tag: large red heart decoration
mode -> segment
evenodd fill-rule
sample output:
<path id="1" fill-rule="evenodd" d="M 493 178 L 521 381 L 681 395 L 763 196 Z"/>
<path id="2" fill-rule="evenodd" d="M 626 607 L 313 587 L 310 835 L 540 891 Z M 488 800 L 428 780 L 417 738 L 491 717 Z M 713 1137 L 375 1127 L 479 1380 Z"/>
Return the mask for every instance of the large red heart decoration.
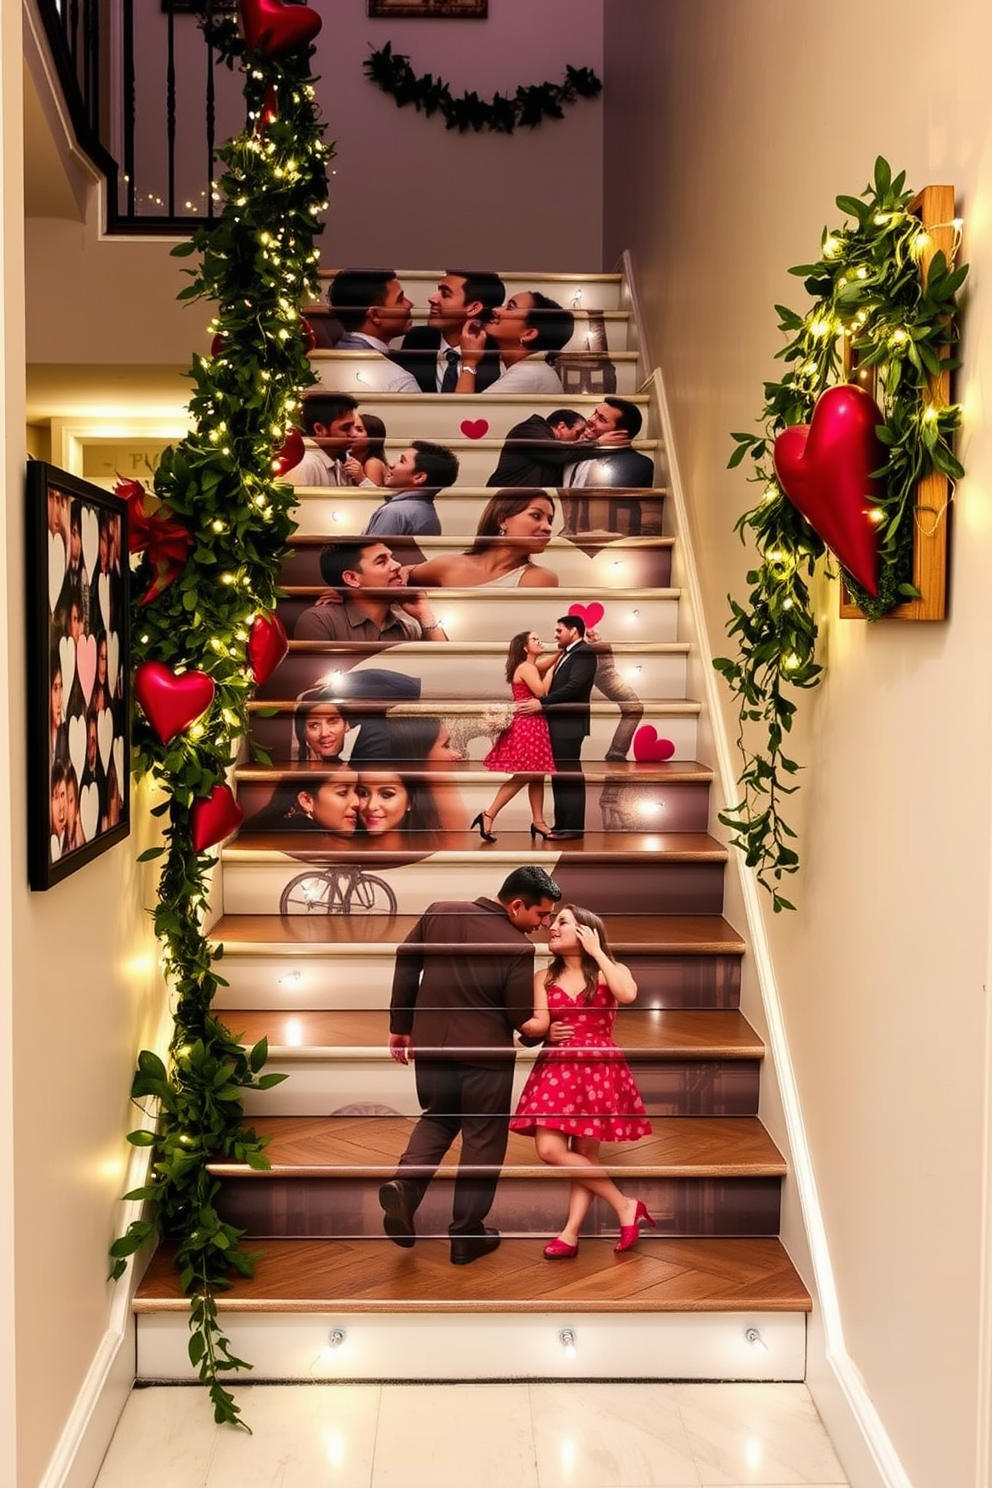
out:
<path id="1" fill-rule="evenodd" d="M 247 645 L 247 656 L 257 685 L 263 684 L 272 674 L 288 652 L 289 642 L 286 630 L 280 618 L 272 613 L 257 616 L 252 624 Z"/>
<path id="2" fill-rule="evenodd" d="M 221 841 L 240 827 L 245 815 L 227 784 L 216 784 L 207 797 L 194 802 L 191 811 L 191 831 L 193 847 L 196 852 L 202 852 Z"/>
<path id="3" fill-rule="evenodd" d="M 209 707 L 215 695 L 215 684 L 209 675 L 195 670 L 177 674 L 158 661 L 144 661 L 135 670 L 134 689 L 136 699 L 163 744 L 183 731 Z"/>
<path id="4" fill-rule="evenodd" d="M 307 5 L 297 4 L 286 4 L 281 0 L 241 0 L 242 27 L 249 50 L 261 51 L 270 57 L 279 57 L 301 50 L 310 43 L 322 27 L 322 17 Z"/>
<path id="5" fill-rule="evenodd" d="M 463 420 L 460 425 L 460 431 L 468 440 L 481 440 L 489 431 L 490 426 L 488 420 L 481 418 L 472 420 Z"/>
<path id="6" fill-rule="evenodd" d="M 298 429 L 293 428 L 289 432 L 282 448 L 272 460 L 272 470 L 276 477 L 280 477 L 299 464 L 304 459 L 305 449 L 304 441 Z"/>
<path id="7" fill-rule="evenodd" d="M 593 602 L 587 605 L 575 603 L 569 606 L 568 614 L 578 616 L 584 620 L 587 629 L 595 628 L 603 618 L 605 613 L 604 608 L 599 602 Z"/>
<path id="8" fill-rule="evenodd" d="M 774 465 L 780 482 L 787 496 L 854 579 L 873 596 L 877 595 L 879 531 L 869 512 L 877 506 L 882 483 L 871 475 L 885 463 L 885 452 L 875 429 L 885 421 L 877 405 L 865 390 L 853 384 L 843 384 L 827 389 L 818 399 L 809 425 L 788 427 L 774 441 Z"/>
<path id="9" fill-rule="evenodd" d="M 633 748 L 634 757 L 637 762 L 649 763 L 666 761 L 674 756 L 677 747 L 672 741 L 659 737 L 653 725 L 643 725 L 634 733 Z"/>

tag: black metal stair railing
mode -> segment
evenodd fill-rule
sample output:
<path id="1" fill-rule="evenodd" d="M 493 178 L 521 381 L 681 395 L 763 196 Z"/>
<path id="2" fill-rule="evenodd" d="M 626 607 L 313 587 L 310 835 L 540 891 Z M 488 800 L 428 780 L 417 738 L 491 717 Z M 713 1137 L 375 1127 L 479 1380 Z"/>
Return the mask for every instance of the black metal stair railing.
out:
<path id="1" fill-rule="evenodd" d="M 240 75 L 218 64 L 218 51 L 209 38 L 211 25 L 234 17 L 233 0 L 49 0 L 36 0 L 78 145 L 107 178 L 107 231 L 187 234 L 193 223 L 213 220 L 215 206 L 213 186 L 215 142 L 239 131 L 245 121 Z"/>

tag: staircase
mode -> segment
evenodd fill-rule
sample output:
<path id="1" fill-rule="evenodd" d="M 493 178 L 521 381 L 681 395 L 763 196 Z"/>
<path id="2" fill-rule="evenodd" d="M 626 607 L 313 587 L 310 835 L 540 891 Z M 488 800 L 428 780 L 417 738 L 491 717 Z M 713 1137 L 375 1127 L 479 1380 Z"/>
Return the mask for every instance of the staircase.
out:
<path id="1" fill-rule="evenodd" d="M 665 524 L 665 452 L 656 436 L 660 413 L 646 393 L 628 287 L 620 275 L 507 277 L 507 291 L 538 287 L 578 311 L 569 369 L 561 403 L 586 411 L 598 404 L 603 380 L 644 406 L 646 437 L 636 444 L 656 459 L 656 488 L 634 494 L 578 490 L 559 506 L 552 541 L 539 561 L 559 574 L 559 588 L 432 590 L 449 642 L 380 647 L 298 642 L 256 699 L 255 737 L 273 760 L 237 770 L 247 827 L 221 851 L 216 890 L 224 909 L 213 928 L 229 983 L 214 1004 L 227 1025 L 248 1043 L 268 1037 L 272 1067 L 292 1077 L 248 1106 L 249 1121 L 269 1139 L 270 1172 L 218 1162 L 222 1212 L 266 1252 L 253 1280 L 238 1279 L 219 1302 L 236 1352 L 254 1362 L 256 1378 L 804 1378 L 807 1292 L 778 1239 L 784 1160 L 757 1117 L 763 1045 L 739 1010 L 744 939 L 722 917 L 727 850 L 710 835 L 712 770 L 696 758 L 700 705 L 685 696 L 688 648 Z M 534 861 L 549 869 L 569 899 L 603 914 L 616 955 L 633 969 L 640 995 L 616 1023 L 655 1130 L 643 1142 L 605 1150 L 608 1169 L 627 1193 L 642 1197 L 659 1222 L 630 1253 L 615 1257 L 613 1215 L 594 1204 L 578 1259 L 549 1265 L 540 1254 L 565 1214 L 567 1174 L 541 1165 L 530 1139 L 512 1135 L 491 1220 L 505 1237 L 498 1252 L 466 1268 L 448 1264 L 451 1162 L 442 1169 L 419 1212 L 416 1249 L 400 1250 L 383 1237 L 376 1191 L 393 1169 L 418 1109 L 412 1073 L 387 1056 L 388 1002 L 395 948 L 430 900 L 491 895 L 514 865 Z M 499 779 L 480 765 L 490 742 L 480 725 L 489 704 L 509 695 L 502 670 L 509 636 L 530 626 L 550 641 L 555 620 L 573 604 L 602 607 L 598 628 L 657 735 L 675 746 L 666 762 L 605 761 L 620 717 L 616 704 L 594 692 L 591 735 L 584 748 L 588 832 L 580 842 L 531 844 L 526 791 L 499 816 L 496 844 L 483 844 L 464 825 L 490 801 Z M 281 784 L 306 788 L 327 770 L 292 758 L 294 699 L 320 682 L 372 667 L 419 679 L 419 696 L 402 710 L 446 719 L 468 758 L 395 765 L 409 782 L 447 794 L 441 830 L 375 840 L 252 825 Z M 386 424 L 391 455 L 419 437 L 454 446 L 461 462 L 459 483 L 438 498 L 443 537 L 418 540 L 425 557 L 463 550 L 473 537 L 502 441 L 512 424 L 557 405 L 535 398 L 362 395 L 362 354 L 320 349 L 312 354 L 324 385 L 351 388 Z M 286 627 L 321 594 L 318 553 L 326 538 L 359 533 L 381 498 L 375 490 L 301 490 L 297 534 L 284 570 Z M 186 1309 L 167 1245 L 153 1259 L 136 1295 L 139 1378 L 188 1378 Z M 424 306 L 435 276 L 401 276 L 416 305 Z M 520 1051 L 517 1093 L 536 1054 Z"/>

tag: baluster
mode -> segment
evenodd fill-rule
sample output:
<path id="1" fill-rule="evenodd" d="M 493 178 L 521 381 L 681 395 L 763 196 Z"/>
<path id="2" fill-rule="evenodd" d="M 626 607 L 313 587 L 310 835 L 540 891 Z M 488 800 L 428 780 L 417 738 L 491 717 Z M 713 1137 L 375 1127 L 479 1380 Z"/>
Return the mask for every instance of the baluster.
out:
<path id="1" fill-rule="evenodd" d="M 126 188 L 126 215 L 129 220 L 135 219 L 135 105 L 136 95 L 134 57 L 134 31 L 133 0 L 124 0 L 122 23 L 123 57 L 123 151 Z"/>

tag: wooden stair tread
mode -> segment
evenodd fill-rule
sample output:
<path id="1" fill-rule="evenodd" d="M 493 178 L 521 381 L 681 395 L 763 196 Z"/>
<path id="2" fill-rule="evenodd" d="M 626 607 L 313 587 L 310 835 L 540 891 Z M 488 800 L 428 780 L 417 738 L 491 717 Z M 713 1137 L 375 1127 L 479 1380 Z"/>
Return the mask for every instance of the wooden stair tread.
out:
<path id="1" fill-rule="evenodd" d="M 583 762 L 583 774 L 587 783 L 598 784 L 617 781 L 628 783 L 689 783 L 710 784 L 713 779 L 713 769 L 692 761 L 674 761 L 651 763 L 624 760 L 614 761 Z M 493 772 L 486 770 L 478 760 L 442 761 L 433 765 L 415 761 L 403 767 L 403 777 L 415 779 L 424 778 L 436 782 L 453 778 L 461 782 L 493 782 Z M 270 782 L 284 779 L 327 776 L 328 766 L 311 761 L 280 761 L 269 766 L 246 764 L 237 767 L 235 772 L 237 780 Z M 369 762 L 367 768 L 371 769 L 374 762 Z"/>
<path id="2" fill-rule="evenodd" d="M 479 716 L 492 706 L 493 699 L 486 694 L 473 699 L 440 697 L 402 704 L 404 715 L 453 718 Z M 643 701 L 645 712 L 650 718 L 673 717 L 697 717 L 701 711 L 701 705 L 698 701 L 682 698 L 652 698 Z M 268 698 L 249 702 L 248 709 L 249 714 L 262 713 L 264 717 L 293 712 L 296 706 L 295 698 Z M 321 641 L 297 641 L 291 643 L 291 653 L 333 656 L 343 649 L 335 644 Z M 356 716 L 366 713 L 380 717 L 391 705 L 386 701 L 348 700 L 348 711 Z M 616 718 L 617 704 L 594 700 L 585 706 L 592 718 Z M 395 650 L 392 642 L 369 642 L 365 654 Z M 557 704 L 560 713 L 579 711 L 581 704 Z M 501 697 L 497 701 L 509 703 L 510 699 Z"/>
<path id="3" fill-rule="evenodd" d="M 219 1020 L 246 1044 L 252 1045 L 265 1036 L 268 1040 L 270 1058 L 311 1058 L 320 1053 L 334 1054 L 344 1050 L 372 1051 L 388 1059 L 388 1011 L 384 1009 L 299 1010 L 301 1011 L 224 1009 Z M 625 1008 L 616 1026 L 616 1039 L 631 1060 L 643 1056 L 676 1060 L 699 1059 L 758 1059 L 764 1055 L 763 1044 L 740 1012 L 725 1010 L 664 1010 Z"/>
<path id="4" fill-rule="evenodd" d="M 298 1178 L 392 1177 L 413 1125 L 413 1118 L 364 1114 L 335 1116 L 256 1116 L 251 1123 L 258 1135 L 269 1138 L 266 1154 L 272 1166 L 268 1171 L 250 1170 L 245 1164 L 223 1160 L 209 1163 L 210 1173 L 256 1182 Z M 606 1171 L 627 1177 L 724 1178 L 781 1177 L 786 1171 L 784 1160 L 759 1120 L 753 1117 L 657 1117 L 652 1120 L 653 1134 L 637 1142 L 608 1147 L 602 1165 Z M 535 1177 L 552 1182 L 568 1182 L 569 1169 L 548 1167 L 537 1159 L 532 1138 L 511 1132 L 501 1181 Z M 456 1141 L 439 1169 L 438 1178 L 454 1179 L 460 1143 Z"/>
<path id="5" fill-rule="evenodd" d="M 565 537 L 560 535 L 551 537 L 544 552 L 584 551 L 588 548 L 601 548 L 620 555 L 635 551 L 674 548 L 676 539 L 672 536 L 654 535 L 617 538 L 606 534 L 588 534 L 583 531 L 581 541 L 577 536 Z M 460 536 L 448 533 L 440 536 L 386 534 L 387 545 L 415 546 L 426 552 L 435 549 L 445 551 L 459 545 L 464 541 L 499 542 L 500 538 L 480 539 L 473 533 L 466 533 Z M 321 549 L 332 540 L 329 536 L 297 533 L 287 538 L 287 545 L 292 549 Z M 337 542 L 365 534 L 343 532 L 333 534 L 333 541 Z M 370 491 L 368 487 L 349 488 L 359 493 Z M 468 488 L 454 488 L 464 493 Z M 387 488 L 374 488 L 383 491 Z"/>
<path id="6" fill-rule="evenodd" d="M 550 859 L 557 862 L 562 856 L 645 862 L 645 858 L 682 862 L 725 862 L 728 856 L 727 848 L 706 833 L 587 832 L 584 837 L 556 843 L 540 841 L 533 847 L 528 832 L 500 831 L 498 846 L 482 843 L 475 832 L 459 832 L 433 833 L 409 833 L 402 849 L 379 849 L 368 839 L 343 838 L 322 844 L 323 834 L 299 832 L 243 832 L 222 850 L 226 861 L 263 861 L 287 855 L 317 864 L 356 861 L 368 864 L 406 863 L 422 854 L 430 854 L 433 860 L 456 862 L 465 858 L 474 859 L 481 848 L 493 862 Z M 453 842 L 461 837 L 465 846 L 453 847 Z M 475 851 L 469 850 L 474 837 Z"/>
<path id="7" fill-rule="evenodd" d="M 574 1261 L 551 1264 L 544 1260 L 540 1240 L 506 1238 L 495 1253 L 470 1266 L 451 1266 L 445 1240 L 425 1239 L 406 1251 L 383 1239 L 347 1240 L 282 1239 L 265 1241 L 252 1279 L 233 1275 L 230 1288 L 215 1298 L 220 1312 L 306 1313 L 327 1311 L 357 1313 L 477 1312 L 548 1313 L 565 1309 L 575 1313 L 694 1312 L 810 1312 L 812 1299 L 779 1240 L 766 1238 L 644 1239 L 634 1250 L 618 1258 L 610 1238 L 585 1239 Z M 173 1247 L 163 1243 L 153 1257 L 132 1301 L 135 1313 L 187 1312 L 190 1303 L 179 1287 Z"/>
<path id="8" fill-rule="evenodd" d="M 211 928 L 209 938 L 213 944 L 224 943 L 227 955 L 262 955 L 311 954 L 318 945 L 336 953 L 340 948 L 367 948 L 386 955 L 411 932 L 419 917 L 412 915 L 379 916 L 361 915 L 357 924 L 348 916 L 294 916 L 231 914 L 222 916 Z M 743 955 L 746 943 L 727 921 L 718 915 L 603 915 L 612 947 L 618 956 L 652 951 L 661 955 Z M 544 937 L 537 937 L 534 944 L 542 946 Z"/>

